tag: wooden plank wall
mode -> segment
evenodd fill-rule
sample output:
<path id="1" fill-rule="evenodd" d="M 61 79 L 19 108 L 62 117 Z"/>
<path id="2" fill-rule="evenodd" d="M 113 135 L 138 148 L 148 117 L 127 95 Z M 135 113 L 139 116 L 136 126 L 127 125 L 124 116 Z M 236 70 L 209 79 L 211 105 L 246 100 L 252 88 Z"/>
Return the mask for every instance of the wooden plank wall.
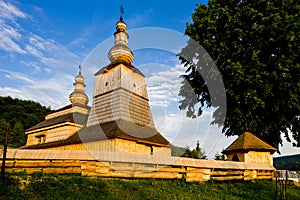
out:
<path id="1" fill-rule="evenodd" d="M 6 162 L 6 172 L 20 172 L 25 171 L 29 174 L 36 172 L 63 174 L 81 174 L 82 176 L 97 177 L 124 178 L 148 178 L 171 179 L 184 179 L 188 182 L 204 182 L 212 179 L 216 181 L 241 180 L 272 179 L 274 168 L 270 166 L 247 163 L 241 163 L 226 161 L 220 161 L 198 160 L 186 158 L 166 157 L 157 157 L 148 161 L 143 161 L 141 156 L 128 155 L 126 160 L 123 153 L 123 159 L 119 159 L 120 153 L 114 154 L 110 152 L 103 152 L 103 154 L 108 154 L 109 160 L 104 156 L 102 160 L 97 159 L 93 156 L 89 157 L 90 152 L 82 153 L 80 157 L 78 153 L 72 153 L 67 151 L 65 155 L 54 155 L 62 152 L 55 150 L 42 150 L 39 154 L 35 154 L 37 150 L 17 150 L 22 152 L 8 152 L 8 158 Z M 174 162 L 166 162 L 166 160 L 173 161 Z M 2 153 L 0 150 L 0 157 Z M 82 156 L 87 158 L 80 158 Z M 100 154 L 102 152 L 96 152 Z"/>

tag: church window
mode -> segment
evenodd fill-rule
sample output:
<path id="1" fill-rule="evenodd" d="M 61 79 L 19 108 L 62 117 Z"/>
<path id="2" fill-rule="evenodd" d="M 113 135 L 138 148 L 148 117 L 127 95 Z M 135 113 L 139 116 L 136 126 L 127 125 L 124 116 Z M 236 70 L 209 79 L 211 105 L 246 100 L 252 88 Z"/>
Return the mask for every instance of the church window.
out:
<path id="1" fill-rule="evenodd" d="M 108 84 L 108 82 L 106 82 L 105 85 L 106 87 Z"/>
<path id="2" fill-rule="evenodd" d="M 38 145 L 39 144 L 42 144 L 46 142 L 46 136 L 44 135 L 38 135 L 40 136 L 36 136 L 37 140 Z"/>

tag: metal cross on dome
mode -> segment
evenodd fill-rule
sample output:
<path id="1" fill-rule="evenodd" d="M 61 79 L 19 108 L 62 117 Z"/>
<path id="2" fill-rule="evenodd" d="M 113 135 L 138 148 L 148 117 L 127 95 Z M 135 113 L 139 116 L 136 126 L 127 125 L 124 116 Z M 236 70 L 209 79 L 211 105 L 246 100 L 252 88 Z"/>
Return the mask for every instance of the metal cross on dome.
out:
<path id="1" fill-rule="evenodd" d="M 123 15 L 125 11 L 125 10 L 123 6 L 121 4 L 120 8 L 120 12 L 121 16 L 120 15 L 120 20 L 123 20 L 122 14 Z"/>
<path id="2" fill-rule="evenodd" d="M 81 74 L 82 68 L 81 63 L 79 66 L 79 74 Z"/>

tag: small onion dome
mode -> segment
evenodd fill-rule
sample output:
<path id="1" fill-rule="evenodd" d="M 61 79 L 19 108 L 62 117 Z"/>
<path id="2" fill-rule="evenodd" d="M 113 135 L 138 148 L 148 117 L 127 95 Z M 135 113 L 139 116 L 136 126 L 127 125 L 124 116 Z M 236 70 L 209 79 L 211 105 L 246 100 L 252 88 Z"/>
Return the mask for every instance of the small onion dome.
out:
<path id="1" fill-rule="evenodd" d="M 129 64 L 134 60 L 134 56 L 132 52 L 128 46 L 128 39 L 129 37 L 127 33 L 126 32 L 126 25 L 122 18 L 119 19 L 121 20 L 117 22 L 116 27 L 116 31 L 114 34 L 115 41 L 114 45 L 110 50 L 108 54 L 108 57 L 111 63 L 122 62 L 128 63 Z"/>
<path id="2" fill-rule="evenodd" d="M 85 93 L 77 91 L 73 91 L 70 95 L 69 98 L 72 104 L 75 105 L 79 105 L 86 106 L 88 102 L 88 97 Z"/>
<path id="3" fill-rule="evenodd" d="M 81 71 L 79 71 L 79 73 L 75 78 L 75 83 L 73 85 L 75 86 L 74 91 L 70 94 L 69 99 L 73 105 L 79 105 L 86 106 L 88 102 L 88 97 L 85 93 L 84 89 L 85 85 L 84 82 L 84 78 L 81 73 Z"/>
<path id="4" fill-rule="evenodd" d="M 74 84 L 78 82 L 79 83 L 83 83 L 84 85 L 84 80 L 85 80 L 82 74 L 81 73 L 80 71 L 79 73 L 75 78 L 75 83 L 72 85 L 76 85 Z"/>
<path id="5" fill-rule="evenodd" d="M 119 19 L 121 20 L 116 23 L 116 28 L 117 32 L 126 32 L 126 28 L 127 28 L 126 24 L 123 20 L 122 18 Z"/>
<path id="6" fill-rule="evenodd" d="M 124 62 L 129 64 L 134 60 L 134 56 L 132 52 L 127 46 L 120 44 L 119 45 L 115 45 L 111 48 L 109 52 L 108 57 L 111 62 L 111 63 L 120 62 Z"/>

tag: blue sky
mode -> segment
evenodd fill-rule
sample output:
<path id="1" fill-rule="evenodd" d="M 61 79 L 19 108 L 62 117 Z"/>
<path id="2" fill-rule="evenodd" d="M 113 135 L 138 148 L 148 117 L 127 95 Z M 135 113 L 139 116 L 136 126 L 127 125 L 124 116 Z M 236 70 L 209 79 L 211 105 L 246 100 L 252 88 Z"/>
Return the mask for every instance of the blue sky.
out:
<path id="1" fill-rule="evenodd" d="M 108 50 L 113 44 L 113 34 L 115 30 L 115 24 L 118 20 L 120 15 L 119 6 L 123 5 L 125 9 L 124 19 L 127 25 L 129 36 L 129 46 L 135 55 L 134 65 L 146 75 L 150 103 L 157 128 L 175 145 L 194 147 L 198 139 L 209 156 L 213 159 L 214 154 L 227 147 L 236 137 L 227 138 L 221 134 L 217 127 L 209 126 L 212 110 L 206 110 L 201 118 L 193 120 L 185 118 L 185 113 L 178 110 L 178 90 L 180 86 L 179 74 L 184 73 L 184 69 L 180 64 L 176 56 L 184 45 L 187 39 L 184 35 L 186 22 L 191 22 L 191 15 L 197 3 L 205 3 L 208 1 L 169 1 L 159 0 L 144 1 L 122 0 L 102 1 L 90 0 L 82 1 L 60 0 L 0 0 L 0 95 L 34 100 L 46 106 L 56 109 L 69 104 L 68 96 L 73 90 L 74 77 L 77 73 L 79 64 L 83 64 L 83 74 L 86 79 L 86 90 L 92 103 L 93 83 L 94 79 L 93 74 L 98 70 L 109 63 L 107 56 Z M 297 153 L 296 149 L 291 148 L 290 144 L 286 144 L 282 150 L 283 155 Z M 156 31 L 157 35 L 149 33 Z M 143 39 L 148 42 L 143 43 Z"/>

